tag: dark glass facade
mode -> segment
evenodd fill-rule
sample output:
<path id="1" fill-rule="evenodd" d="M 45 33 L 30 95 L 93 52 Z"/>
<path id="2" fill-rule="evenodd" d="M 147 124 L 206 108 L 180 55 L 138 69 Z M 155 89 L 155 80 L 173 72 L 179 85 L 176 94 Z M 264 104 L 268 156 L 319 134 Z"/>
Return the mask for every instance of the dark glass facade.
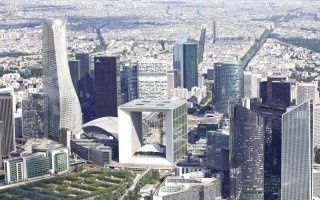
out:
<path id="1" fill-rule="evenodd" d="M 264 200 L 264 127 L 264 121 L 263 117 L 250 110 L 239 105 L 235 105 L 231 111 L 230 120 L 230 192 L 230 199 L 250 200 L 248 199 L 260 200 Z"/>
<path id="2" fill-rule="evenodd" d="M 117 116 L 117 108 L 121 101 L 121 89 L 120 71 L 118 65 L 119 61 L 118 57 L 99 56 L 94 58 L 94 75 L 95 79 L 94 83 L 95 91 L 95 118 L 110 116 Z"/>
<path id="3" fill-rule="evenodd" d="M 72 81 L 74 87 L 78 95 L 78 82 L 80 79 L 80 61 L 78 60 L 69 60 L 69 68 Z"/>
<path id="4" fill-rule="evenodd" d="M 89 54 L 85 53 L 79 53 L 75 55 L 75 59 L 78 60 L 79 60 L 80 68 L 80 78 L 84 76 L 85 74 L 89 74 L 90 66 L 90 58 Z"/>
<path id="5" fill-rule="evenodd" d="M 188 88 L 186 89 L 191 90 L 191 88 L 197 86 L 198 84 L 198 53 L 197 51 L 198 47 L 197 43 L 188 43 L 190 42 L 183 44 L 183 75 L 182 73 L 183 79 L 183 88 Z"/>

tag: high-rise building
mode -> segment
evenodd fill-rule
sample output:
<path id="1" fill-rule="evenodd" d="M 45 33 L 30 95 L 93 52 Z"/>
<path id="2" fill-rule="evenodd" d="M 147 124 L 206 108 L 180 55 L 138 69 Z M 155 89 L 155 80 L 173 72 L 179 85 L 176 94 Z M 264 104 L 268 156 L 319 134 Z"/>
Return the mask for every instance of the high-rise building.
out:
<path id="1" fill-rule="evenodd" d="M 213 93 L 214 95 L 214 99 L 216 110 L 217 111 L 224 114 L 228 113 L 228 102 L 230 98 L 243 98 L 244 88 L 244 74 L 243 67 L 241 64 L 237 63 L 233 64 L 221 63 L 215 63 L 214 68 L 215 66 L 215 72 L 214 89 Z"/>
<path id="2" fill-rule="evenodd" d="M 178 69 L 180 76 L 179 74 L 180 79 L 179 83 L 180 87 L 189 89 L 190 91 L 192 87 L 197 86 L 198 82 L 198 43 L 194 42 L 187 37 L 183 37 L 178 41 L 174 44 L 174 52 L 173 63 L 174 69 Z"/>
<path id="3" fill-rule="evenodd" d="M 78 85 L 78 95 L 81 106 L 81 107 L 83 114 L 83 118 L 84 122 L 87 122 L 93 120 L 95 116 L 94 113 L 94 88 L 93 84 L 94 85 L 92 77 L 87 73 L 82 77 L 81 78 Z"/>
<path id="4" fill-rule="evenodd" d="M 281 186 L 281 144 L 282 122 L 282 114 L 286 112 L 286 107 L 282 104 L 278 102 L 270 102 L 262 104 L 260 98 L 258 103 L 251 100 L 251 110 L 262 116 L 264 119 L 264 136 L 265 140 L 264 145 L 264 198 L 270 200 L 275 200 L 279 198 L 278 194 L 280 194 Z"/>
<path id="5" fill-rule="evenodd" d="M 127 65 L 122 66 L 121 75 L 121 94 L 122 98 L 121 102 L 124 103 L 125 103 L 134 99 L 135 99 L 139 98 L 138 87 L 138 63 L 132 61 Z"/>
<path id="6" fill-rule="evenodd" d="M 315 163 L 315 147 L 319 148 L 319 140 L 318 140 L 320 132 L 319 128 L 320 106 L 314 104 L 313 100 L 308 100 L 295 107 L 289 108 L 282 118 L 282 139 L 281 162 L 281 199 L 299 200 L 303 199 L 308 200 L 312 200 L 314 195 L 313 194 L 313 172 Z"/>
<path id="7" fill-rule="evenodd" d="M 232 110 L 230 116 L 230 192 L 230 198 L 233 199 L 246 200 L 251 199 L 260 200 L 264 200 L 264 121 L 263 117 L 252 111 L 240 105 L 235 105 Z"/>
<path id="8" fill-rule="evenodd" d="M 215 43 L 217 41 L 218 37 L 218 33 L 217 22 L 215 21 L 213 21 L 213 43 Z"/>
<path id="9" fill-rule="evenodd" d="M 206 140 L 207 138 L 207 155 L 206 153 L 207 159 L 208 167 L 216 170 L 223 171 L 228 171 L 229 169 L 229 131 L 221 129 L 219 129 L 215 131 L 207 131 L 207 135 Z"/>
<path id="10" fill-rule="evenodd" d="M 265 103 L 269 101 L 280 101 L 285 105 L 288 107 L 291 103 L 291 84 L 287 79 L 286 77 L 278 76 L 272 76 L 267 78 L 267 81 L 264 81 L 260 82 L 260 96 L 262 99 L 262 103 Z"/>
<path id="11" fill-rule="evenodd" d="M 138 64 L 138 90 L 139 98 L 142 99 L 150 99 L 154 100 L 161 99 L 167 99 L 167 66 L 165 62 L 156 60 L 145 60 L 143 61 L 139 61 Z"/>
<path id="12" fill-rule="evenodd" d="M 198 63 L 201 63 L 203 60 L 205 46 L 206 34 L 206 28 L 202 28 L 201 31 L 199 40 L 198 57 Z"/>
<path id="13" fill-rule="evenodd" d="M 0 143 L 1 150 L 0 154 L 1 158 L 9 155 L 10 153 L 11 152 L 16 150 L 15 139 L 15 135 L 14 114 L 14 109 L 15 105 L 14 105 L 12 92 L 8 91 L 1 91 L 0 94 L 0 119 L 3 123 L 3 128 L 0 127 L 1 141 L 1 145 Z"/>
<path id="14" fill-rule="evenodd" d="M 296 88 L 296 105 L 298 105 L 310 99 L 310 100 L 314 100 L 315 103 L 318 103 L 319 101 L 318 83 L 319 82 L 315 81 L 311 83 L 297 83 Z"/>
<path id="15" fill-rule="evenodd" d="M 119 58 L 115 56 L 100 56 L 98 57 L 94 57 L 94 79 L 95 85 L 94 83 L 95 91 L 95 118 L 105 117 L 108 116 L 112 116 L 116 117 L 118 115 L 117 111 L 117 107 L 121 104 L 121 86 L 119 62 Z"/>
<path id="16" fill-rule="evenodd" d="M 183 56 L 184 54 L 183 61 L 183 68 L 182 73 L 179 74 L 182 76 L 182 87 L 191 90 L 192 87 L 198 86 L 198 49 L 198 44 L 193 42 L 188 42 L 183 45 Z"/>
<path id="17" fill-rule="evenodd" d="M 255 98 L 259 97 L 259 84 L 261 79 L 261 75 L 259 74 L 254 73 L 250 71 L 245 71 L 244 74 L 244 98 Z"/>
<path id="18" fill-rule="evenodd" d="M 81 78 L 86 74 L 90 74 L 90 55 L 87 53 L 78 53 L 76 54 L 75 55 L 75 59 L 78 60 L 79 60 L 80 70 L 79 69 L 80 77 Z"/>
<path id="19" fill-rule="evenodd" d="M 78 60 L 69 60 L 69 68 L 72 81 L 74 87 L 77 94 L 78 94 L 78 82 L 80 79 L 80 61 Z"/>
<path id="20" fill-rule="evenodd" d="M 64 128 L 71 130 L 73 134 L 73 137 L 79 138 L 82 130 L 82 116 L 80 104 L 72 82 L 68 65 L 67 55 L 66 28 L 66 21 L 58 19 L 45 20 L 42 31 L 42 53 L 43 75 L 43 90 L 49 98 L 45 107 L 45 130 L 50 138 L 59 141 L 59 129 Z"/>

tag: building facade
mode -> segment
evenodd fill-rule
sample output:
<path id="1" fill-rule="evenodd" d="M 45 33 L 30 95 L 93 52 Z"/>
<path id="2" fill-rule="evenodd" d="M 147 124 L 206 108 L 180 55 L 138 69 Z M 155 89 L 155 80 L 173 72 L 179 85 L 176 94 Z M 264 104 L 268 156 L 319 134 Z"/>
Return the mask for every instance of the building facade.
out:
<path id="1" fill-rule="evenodd" d="M 248 109 L 240 105 L 235 105 L 231 111 L 230 120 L 230 198 L 237 200 L 246 200 L 251 199 L 260 200 L 264 200 L 264 121 L 263 117 Z"/>
<path id="2" fill-rule="evenodd" d="M 57 141 L 59 140 L 59 129 L 66 128 L 72 131 L 74 137 L 80 137 L 82 122 L 82 114 L 80 104 L 72 82 L 68 65 L 67 54 L 66 29 L 66 21 L 58 19 L 45 20 L 42 31 L 42 53 L 43 75 L 43 90 L 49 98 L 45 107 L 45 127 L 49 137 Z"/>
<path id="3" fill-rule="evenodd" d="M 119 58 L 114 56 L 100 56 L 98 57 L 94 57 L 94 72 L 95 102 L 95 118 L 105 117 L 108 116 L 112 116 L 116 117 L 118 115 L 117 111 L 117 107 L 121 104 L 121 82 L 120 77 Z"/>
<path id="4" fill-rule="evenodd" d="M 0 130 L 1 138 L 0 151 L 1 149 L 0 159 L 7 156 L 12 152 L 16 150 L 15 139 L 15 135 L 14 114 L 14 106 L 15 108 L 12 92 L 8 91 L 2 91 L 4 92 L 0 92 L 0 119 L 1 125 Z"/>
<path id="5" fill-rule="evenodd" d="M 72 81 L 74 87 L 77 94 L 78 94 L 78 82 L 80 79 L 80 61 L 78 60 L 70 60 L 68 61 L 69 65 L 69 68 Z"/>
<path id="6" fill-rule="evenodd" d="M 244 94 L 244 75 L 243 66 L 240 64 L 215 63 L 215 70 L 214 91 L 213 90 L 214 98 L 214 103 L 217 111 L 224 114 L 228 113 L 228 102 L 230 98 L 243 98 Z"/>
<path id="7" fill-rule="evenodd" d="M 138 64 L 137 76 L 138 80 L 138 90 L 139 98 L 142 99 L 151 99 L 155 100 L 160 99 L 167 99 L 167 65 L 166 63 L 162 61 L 152 60 L 147 60 L 143 61 L 139 61 Z"/>

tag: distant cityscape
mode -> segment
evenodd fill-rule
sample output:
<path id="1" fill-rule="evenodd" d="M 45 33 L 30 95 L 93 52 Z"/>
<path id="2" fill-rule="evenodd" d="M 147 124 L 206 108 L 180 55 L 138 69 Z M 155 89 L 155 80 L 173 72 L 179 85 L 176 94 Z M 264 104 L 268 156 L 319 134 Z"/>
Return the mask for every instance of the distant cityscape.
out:
<path id="1" fill-rule="evenodd" d="M 320 200 L 320 26 L 320 1 L 304 0 L 268 0 L 264 1 L 246 0 L 232 1 L 190 0 L 126 0 L 110 1 L 50 0 L 46 1 L 34 0 L 0 1 L 0 199 L 44 199 L 48 200 L 69 199 L 150 200 Z"/>

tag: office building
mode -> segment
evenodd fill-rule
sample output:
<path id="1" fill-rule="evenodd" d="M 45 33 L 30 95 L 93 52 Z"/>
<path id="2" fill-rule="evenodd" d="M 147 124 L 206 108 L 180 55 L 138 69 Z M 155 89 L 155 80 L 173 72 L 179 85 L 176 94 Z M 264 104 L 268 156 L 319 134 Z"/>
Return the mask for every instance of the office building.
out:
<path id="1" fill-rule="evenodd" d="M 130 63 L 126 65 L 122 66 L 121 75 L 121 89 L 122 103 L 125 103 L 134 99 L 135 99 L 139 98 L 138 85 L 138 62 L 130 61 Z"/>
<path id="2" fill-rule="evenodd" d="M 47 97 L 42 93 L 29 93 L 27 97 L 23 102 L 22 100 L 22 126 L 23 138 L 40 138 L 47 137 L 47 136 L 44 130 L 44 114 L 45 116 L 44 109 L 45 104 L 46 106 Z"/>
<path id="3" fill-rule="evenodd" d="M 197 86 L 198 86 L 198 55 L 197 51 L 198 47 L 198 44 L 193 42 L 188 42 L 183 44 L 183 69 L 180 73 L 182 84 L 180 85 L 184 88 L 186 88 L 190 91 L 192 87 Z"/>
<path id="4" fill-rule="evenodd" d="M 254 73 L 250 71 L 245 71 L 244 74 L 244 98 L 255 98 L 259 97 L 260 93 L 259 88 L 260 90 L 259 84 L 261 80 L 261 75 L 259 74 Z"/>
<path id="5" fill-rule="evenodd" d="M 74 87 L 77 94 L 78 94 L 78 82 L 80 79 L 80 61 L 78 60 L 70 60 L 68 61 L 69 65 L 69 68 L 72 81 Z"/>
<path id="6" fill-rule="evenodd" d="M 153 196 L 153 200 L 167 200 L 171 199 L 182 200 L 218 200 L 222 199 L 221 194 L 221 179 L 212 177 L 213 178 L 205 178 L 202 172 L 191 172 L 193 173 L 184 174 L 180 177 L 176 177 L 168 176 L 165 180 L 156 191 Z"/>
<path id="7" fill-rule="evenodd" d="M 1 158 L 8 156 L 10 153 L 16 150 L 15 139 L 15 134 L 14 113 L 14 108 L 15 106 L 13 100 L 13 91 L 0 91 L 0 121 L 3 122 L 2 125 L 4 127 L 0 127 L 1 141 L 0 148 L 1 146 L 1 153 L 0 151 Z"/>
<path id="8" fill-rule="evenodd" d="M 55 149 L 37 149 L 37 152 L 33 152 L 31 153 L 25 152 L 18 156 L 19 157 L 14 157 L 4 160 L 5 183 L 13 183 L 25 181 L 30 181 L 38 179 L 42 177 L 49 177 L 50 175 L 66 173 L 69 169 L 69 160 L 68 149 L 62 148 Z"/>
<path id="9" fill-rule="evenodd" d="M 79 62 L 79 68 L 80 66 L 79 70 L 80 76 L 81 79 L 84 75 L 89 74 L 90 74 L 90 55 L 87 53 L 78 53 L 76 54 L 75 55 L 75 60 L 78 60 Z"/>
<path id="10" fill-rule="evenodd" d="M 235 105 L 232 110 L 230 116 L 230 162 L 229 160 L 230 168 L 230 199 L 236 199 L 245 200 L 249 199 L 262 200 L 264 199 L 264 131 L 264 121 L 263 117 L 252 111 L 240 105 Z"/>
<path id="11" fill-rule="evenodd" d="M 319 148 L 319 140 L 318 140 L 320 133 L 319 125 L 320 109 L 319 105 L 314 104 L 313 100 L 308 100 L 295 107 L 289 108 L 282 118 L 282 138 L 281 161 L 281 199 L 299 200 L 303 199 L 312 200 L 314 195 L 313 188 L 314 187 L 313 172 L 315 166 L 314 153 L 315 147 Z"/>
<path id="12" fill-rule="evenodd" d="M 206 28 L 202 28 L 201 31 L 199 40 L 198 57 L 198 63 L 200 63 L 204 60 L 203 59 L 205 47 L 206 35 Z"/>
<path id="13" fill-rule="evenodd" d="M 174 69 L 175 69 L 179 70 L 179 76 L 180 78 L 179 83 L 180 87 L 189 89 L 190 91 L 192 87 L 197 86 L 198 82 L 198 44 L 189 39 L 185 36 L 178 41 L 174 44 L 174 52 L 173 63 Z"/>
<path id="14" fill-rule="evenodd" d="M 179 87 L 179 70 L 175 69 L 171 69 L 167 71 L 167 94 L 168 98 L 171 98 L 173 94 L 173 90 L 178 87 Z"/>
<path id="15" fill-rule="evenodd" d="M 317 81 L 313 81 L 315 82 L 307 83 L 303 83 L 301 82 L 296 84 L 296 105 L 298 105 L 310 99 L 310 100 L 314 100 L 315 103 L 318 103 L 319 101 L 318 83 Z"/>
<path id="16" fill-rule="evenodd" d="M 287 82 L 287 77 L 277 76 L 274 75 L 267 78 L 267 80 L 265 81 L 260 82 L 260 98 L 262 99 L 262 103 L 265 103 L 273 100 L 274 101 L 280 101 L 285 105 L 288 107 L 291 103 L 291 84 L 288 80 Z"/>
<path id="17" fill-rule="evenodd" d="M 221 113 L 226 114 L 228 113 L 228 101 L 232 98 L 243 98 L 244 86 L 244 74 L 243 67 L 241 64 L 237 63 L 233 64 L 221 63 L 215 63 L 214 65 L 215 69 L 214 92 L 213 90 L 214 96 L 214 104 L 216 108 L 216 112 L 217 111 Z"/>
<path id="18" fill-rule="evenodd" d="M 262 104 L 261 99 L 257 100 L 257 98 L 254 103 L 251 99 L 251 110 L 252 110 L 260 115 L 264 118 L 264 136 L 265 140 L 264 145 L 264 198 L 269 200 L 275 200 L 279 198 L 281 187 L 281 144 L 282 122 L 282 116 L 286 111 L 286 106 L 278 102 L 271 101 L 267 103 Z"/>
<path id="19" fill-rule="evenodd" d="M 223 119 L 223 115 L 219 113 L 215 113 L 213 114 L 206 114 L 200 121 L 197 128 L 198 133 L 201 138 L 206 138 L 207 134 L 207 131 L 215 131 L 221 128 L 222 127 Z"/>
<path id="20" fill-rule="evenodd" d="M 82 122 L 82 114 L 80 104 L 72 82 L 68 65 L 67 55 L 66 28 L 66 21 L 58 19 L 45 20 L 42 31 L 42 53 L 43 75 L 43 92 L 47 95 L 48 99 L 45 109 L 45 127 L 49 137 L 57 141 L 59 140 L 59 129 L 64 128 L 71 130 L 74 135 L 72 137 L 78 138 L 80 137 Z"/>
<path id="21" fill-rule="evenodd" d="M 207 164 L 208 168 L 221 171 L 228 171 L 229 169 L 229 131 L 221 129 L 219 129 L 215 131 L 207 131 L 207 155 L 206 153 L 207 160 Z"/>
<path id="22" fill-rule="evenodd" d="M 161 99 L 167 99 L 167 65 L 165 62 L 157 60 L 146 60 L 142 61 L 139 61 L 138 64 L 137 74 L 138 82 L 138 89 L 139 99 L 150 99 L 154 100 Z"/>
<path id="23" fill-rule="evenodd" d="M 169 101 L 165 100 L 146 100 L 136 99 L 118 107 L 119 114 L 118 119 L 119 149 L 119 162 L 122 164 L 129 164 L 149 166 L 154 164 L 156 168 L 158 165 L 170 167 L 179 161 L 181 158 L 187 154 L 187 108 L 186 101 L 180 100 Z M 151 113 L 150 117 L 155 116 L 159 116 L 153 126 L 153 129 L 160 130 L 153 134 L 150 133 L 149 141 L 142 137 L 146 135 L 144 127 L 147 123 L 143 123 L 142 116 L 143 112 Z"/>
<path id="24" fill-rule="evenodd" d="M 94 72 L 95 102 L 95 118 L 105 117 L 108 116 L 112 116 L 116 117 L 118 115 L 117 111 L 117 107 L 121 104 L 121 86 L 119 62 L 119 58 L 114 56 L 100 56 L 98 57 L 94 57 Z"/>
<path id="25" fill-rule="evenodd" d="M 78 83 L 78 95 L 81 106 L 81 107 L 83 114 L 83 119 L 85 123 L 94 119 L 95 118 L 94 109 L 95 109 L 94 106 L 95 103 L 94 98 L 94 82 L 91 76 L 87 73 L 82 77 Z"/>
<path id="26" fill-rule="evenodd" d="M 215 43 L 217 41 L 218 37 L 218 28 L 217 23 L 214 19 L 213 24 L 213 31 L 212 29 L 213 33 L 213 37 L 212 35 L 213 39 L 213 43 Z"/>
<path id="27" fill-rule="evenodd" d="M 111 147 L 104 145 L 103 143 L 97 142 L 93 139 L 81 139 L 79 140 L 72 140 L 71 143 L 71 152 L 76 154 L 83 159 L 84 159 L 95 164 L 103 167 L 111 162 L 112 162 L 113 157 L 112 152 L 113 152 Z"/>

